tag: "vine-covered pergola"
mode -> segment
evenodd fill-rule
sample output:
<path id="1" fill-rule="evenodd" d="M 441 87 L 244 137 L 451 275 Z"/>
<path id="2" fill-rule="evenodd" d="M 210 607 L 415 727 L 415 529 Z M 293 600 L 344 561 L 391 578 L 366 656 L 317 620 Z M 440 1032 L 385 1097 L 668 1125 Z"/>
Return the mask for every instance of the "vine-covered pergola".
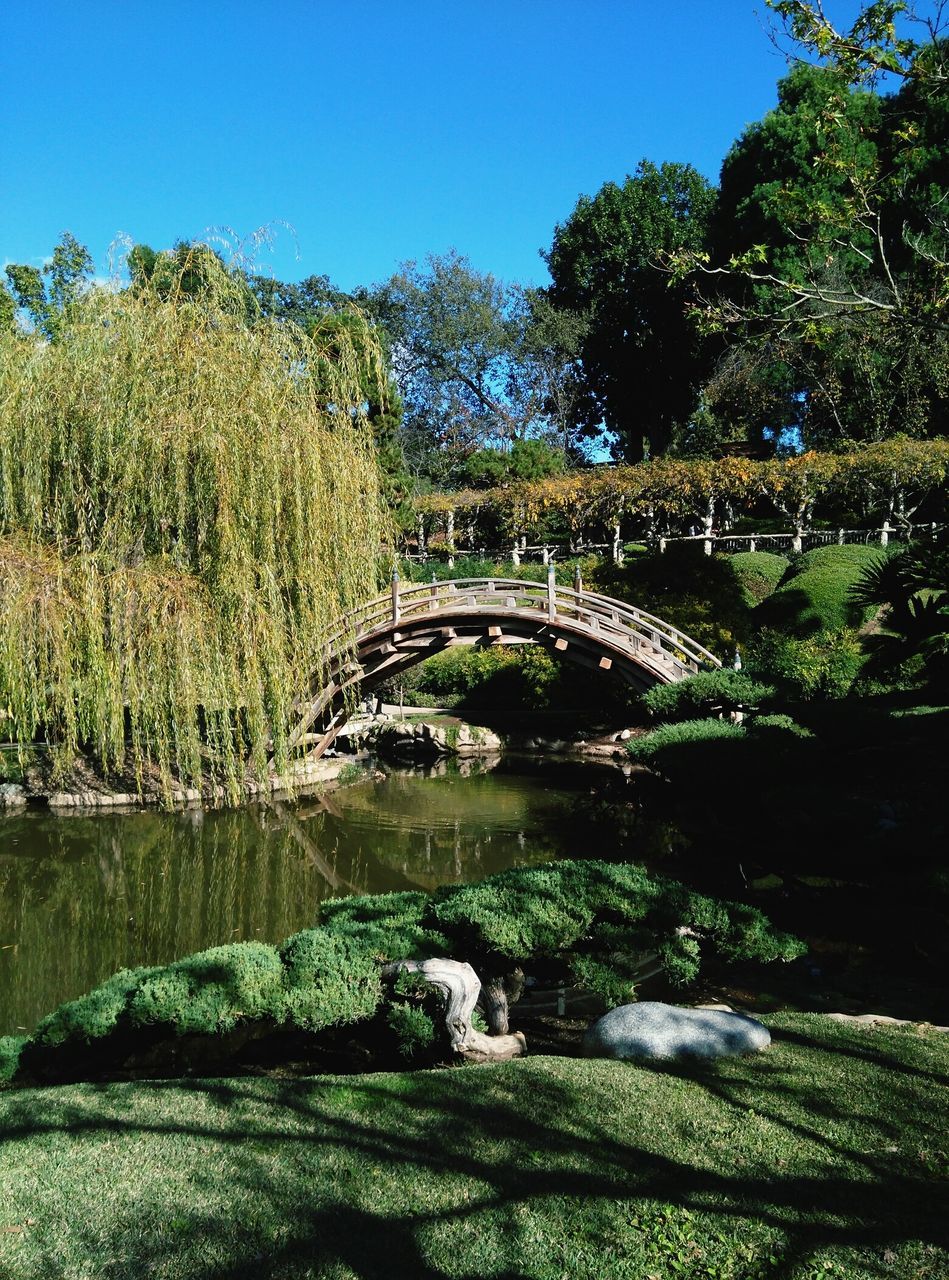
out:
<path id="1" fill-rule="evenodd" d="M 556 526 L 577 550 L 584 542 L 599 541 L 619 547 L 624 533 L 651 538 L 691 521 L 701 536 L 708 537 L 717 524 L 728 525 L 739 513 L 766 511 L 780 517 L 799 540 L 825 508 L 844 505 L 860 513 L 867 520 L 904 528 L 926 499 L 945 488 L 949 467 L 949 440 L 916 440 L 895 438 L 845 453 L 809 452 L 787 458 L 762 461 L 739 457 L 710 460 L 659 459 L 634 466 L 598 467 L 533 482 L 491 489 L 422 495 L 416 502 L 416 536 L 420 551 L 436 536 L 447 551 L 473 553 L 490 542 L 496 530 L 515 551 L 545 527 Z"/>

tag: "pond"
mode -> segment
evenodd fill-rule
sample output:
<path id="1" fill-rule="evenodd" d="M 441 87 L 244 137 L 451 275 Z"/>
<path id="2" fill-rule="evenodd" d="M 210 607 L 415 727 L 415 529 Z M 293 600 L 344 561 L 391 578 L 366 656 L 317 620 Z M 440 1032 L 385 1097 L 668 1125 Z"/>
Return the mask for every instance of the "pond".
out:
<path id="1" fill-rule="evenodd" d="M 166 962 L 211 946 L 250 938 L 275 943 L 316 922 L 323 899 L 356 893 L 376 893 L 475 880 L 514 865 L 526 865 L 564 856 L 599 856 L 605 853 L 599 834 L 594 849 L 578 802 L 615 770 L 589 765 L 504 761 L 487 772 L 389 770 L 385 780 L 362 782 L 321 797 L 221 811 L 143 812 L 58 816 L 41 809 L 0 819 L 0 1035 L 27 1030 L 62 1001 L 80 995 L 121 968 Z"/>

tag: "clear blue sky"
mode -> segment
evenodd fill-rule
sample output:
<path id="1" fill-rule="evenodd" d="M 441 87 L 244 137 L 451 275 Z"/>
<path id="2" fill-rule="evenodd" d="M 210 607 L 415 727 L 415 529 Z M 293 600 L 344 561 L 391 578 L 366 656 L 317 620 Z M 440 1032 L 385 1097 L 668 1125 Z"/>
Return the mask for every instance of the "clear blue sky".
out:
<path id="1" fill-rule="evenodd" d="M 244 235 L 275 219 L 293 224 L 297 240 L 284 232 L 260 265 L 284 280 L 325 272 L 343 288 L 386 278 L 400 261 L 453 247 L 503 278 L 540 283 L 547 275 L 538 254 L 579 197 L 633 170 L 640 158 L 691 162 L 713 179 L 735 135 L 771 107 L 784 62 L 767 40 L 764 0 L 505 0 L 352 0 L 190 1 L 7 0 L 0 23 L 0 63 L 7 92 L 0 152 L 0 261 L 41 261 L 65 228 L 87 244 L 104 273 L 109 245 L 119 232 L 160 249 L 225 223 Z"/>

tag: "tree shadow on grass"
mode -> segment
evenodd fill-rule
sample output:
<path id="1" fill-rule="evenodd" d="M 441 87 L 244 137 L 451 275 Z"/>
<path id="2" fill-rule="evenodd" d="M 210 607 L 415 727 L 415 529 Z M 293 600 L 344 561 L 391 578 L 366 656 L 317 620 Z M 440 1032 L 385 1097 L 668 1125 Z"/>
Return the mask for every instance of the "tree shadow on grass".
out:
<path id="1" fill-rule="evenodd" d="M 860 1054 L 845 1036 L 846 1080 L 833 1042 L 794 1033 L 760 1059 L 657 1072 L 622 1064 L 540 1059 L 496 1069 L 288 1081 L 206 1081 L 25 1092 L 8 1098 L 0 1136 L 15 1161 L 17 1146 L 60 1179 L 69 1168 L 79 1181 L 30 1245 L 37 1270 L 11 1270 L 11 1276 L 49 1273 L 68 1236 L 76 1265 L 108 1280 L 144 1275 L 230 1280 L 253 1276 L 418 1277 L 422 1280 L 647 1275 L 695 1243 L 693 1274 L 757 1275 L 751 1268 L 715 1273 L 711 1261 L 732 1258 L 748 1239 L 781 1260 L 767 1274 L 787 1278 L 823 1250 L 858 1253 L 867 1276 L 885 1252 L 907 1248 L 949 1251 L 949 1215 L 936 1200 L 937 1181 L 916 1152 L 932 1145 L 936 1083 L 888 1071 L 893 1056 Z M 103 1164 L 131 1150 L 142 1175 L 134 1188 L 103 1185 Z M 45 1223 L 40 1209 L 18 1201 L 18 1211 Z"/>

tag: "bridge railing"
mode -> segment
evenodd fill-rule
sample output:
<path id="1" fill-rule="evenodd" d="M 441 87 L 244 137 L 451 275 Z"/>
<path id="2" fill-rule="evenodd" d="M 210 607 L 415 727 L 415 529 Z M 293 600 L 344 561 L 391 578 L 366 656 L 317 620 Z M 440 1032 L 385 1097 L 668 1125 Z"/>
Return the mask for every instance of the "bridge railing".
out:
<path id="1" fill-rule="evenodd" d="M 576 622 L 591 632 L 597 633 L 630 650 L 645 641 L 662 655 L 695 671 L 721 665 L 715 655 L 674 626 L 642 610 L 594 592 L 559 586 L 550 578 L 546 585 L 518 579 L 474 578 L 439 581 L 428 584 L 402 583 L 395 577 L 391 591 L 346 614 L 326 643 L 327 657 L 341 649 L 348 648 L 374 632 L 445 610 L 455 613 L 514 610 L 544 613 L 549 622 L 565 621 Z"/>

